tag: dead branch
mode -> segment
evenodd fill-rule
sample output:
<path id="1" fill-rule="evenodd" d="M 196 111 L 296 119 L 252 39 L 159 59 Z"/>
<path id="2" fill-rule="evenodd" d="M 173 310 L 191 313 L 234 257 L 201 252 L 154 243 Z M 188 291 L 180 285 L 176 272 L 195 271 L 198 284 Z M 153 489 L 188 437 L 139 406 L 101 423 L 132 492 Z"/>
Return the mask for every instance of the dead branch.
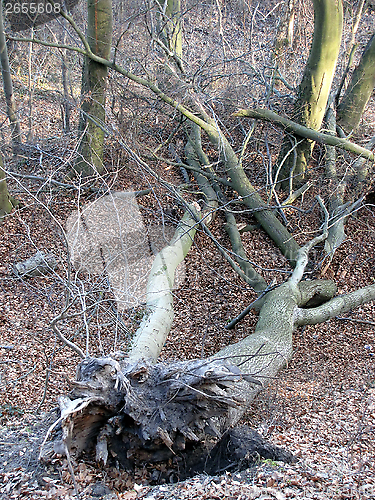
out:
<path id="1" fill-rule="evenodd" d="M 41 276 L 53 272 L 57 266 L 57 262 L 56 258 L 53 253 L 46 254 L 41 251 L 37 251 L 36 254 L 31 257 L 25 261 L 15 264 L 13 270 L 17 277 L 22 278 L 27 278 Z"/>
<path id="2" fill-rule="evenodd" d="M 272 122 L 283 127 L 287 130 L 292 132 L 298 135 L 312 140 L 316 142 L 338 147 L 345 150 L 359 155 L 364 158 L 374 161 L 375 157 L 371 151 L 345 139 L 322 133 L 298 124 L 271 111 L 266 109 L 258 109 L 253 110 L 249 109 L 238 110 L 233 116 L 254 118 Z"/>

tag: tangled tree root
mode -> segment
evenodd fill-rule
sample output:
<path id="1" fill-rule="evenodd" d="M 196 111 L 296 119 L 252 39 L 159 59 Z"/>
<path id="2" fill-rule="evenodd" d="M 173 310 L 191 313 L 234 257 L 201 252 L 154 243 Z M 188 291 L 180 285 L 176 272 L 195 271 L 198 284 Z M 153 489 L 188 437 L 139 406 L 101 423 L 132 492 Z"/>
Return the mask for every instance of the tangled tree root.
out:
<path id="1" fill-rule="evenodd" d="M 283 455 L 278 448 L 266 444 L 259 434 L 245 427 L 223 432 L 223 424 L 228 430 L 228 409 L 240 407 L 243 403 L 236 390 L 236 382 L 244 379 L 250 384 L 261 384 L 254 377 L 241 374 L 238 368 L 221 359 L 212 359 L 152 364 L 142 361 L 131 364 L 125 358 L 122 363 L 111 358 L 87 358 L 79 366 L 71 397 L 64 396 L 59 399 L 61 416 L 48 431 L 41 453 L 41 458 L 45 460 L 54 452 L 64 454 L 68 457 L 87 455 L 95 452 L 97 461 L 105 464 L 113 458 L 121 467 L 132 469 L 135 464 L 173 460 L 184 476 L 206 470 L 211 472 L 229 469 L 241 463 L 247 466 L 258 458 L 291 459 L 291 455 L 287 453 Z M 53 433 L 53 440 L 46 444 L 48 437 Z"/>

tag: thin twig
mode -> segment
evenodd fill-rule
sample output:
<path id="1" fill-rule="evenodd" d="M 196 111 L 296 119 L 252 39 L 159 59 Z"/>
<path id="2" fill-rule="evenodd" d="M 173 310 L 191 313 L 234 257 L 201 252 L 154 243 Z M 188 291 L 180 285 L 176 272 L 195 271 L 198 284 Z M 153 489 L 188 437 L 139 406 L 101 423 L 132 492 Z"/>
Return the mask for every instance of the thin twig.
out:
<path id="1" fill-rule="evenodd" d="M 322 234 L 317 236 L 311 240 L 298 251 L 297 258 L 297 262 L 294 270 L 288 281 L 292 286 L 296 286 L 301 280 L 305 271 L 305 269 L 308 263 L 308 255 L 311 249 L 318 244 L 323 241 L 328 237 L 328 229 L 329 213 L 325 206 L 323 201 L 321 197 L 317 195 L 317 199 L 324 213 L 325 217 Z"/>
<path id="2" fill-rule="evenodd" d="M 257 121 L 258 120 L 253 120 L 251 124 L 250 128 L 243 142 L 241 150 L 239 157 L 239 165 L 242 166 L 242 163 L 245 152 L 249 141 L 256 127 Z"/>
<path id="3" fill-rule="evenodd" d="M 56 325 L 56 323 L 62 319 L 63 319 L 62 315 L 63 313 L 58 316 L 52 320 L 51 325 L 51 327 L 54 332 L 61 341 L 75 352 L 83 359 L 86 357 L 83 351 L 75 344 L 67 339 L 59 330 Z"/>
<path id="4" fill-rule="evenodd" d="M 68 447 L 64 441 L 64 449 L 66 456 L 67 461 L 69 470 L 71 475 L 72 480 L 75 492 L 77 497 L 80 498 L 80 495 L 78 489 L 77 483 L 75 477 L 74 471 L 72 465 L 69 451 Z"/>
<path id="5" fill-rule="evenodd" d="M 375 322 L 366 320 L 356 319 L 349 317 L 340 317 L 336 316 L 335 319 L 339 320 L 357 322 L 355 323 L 365 324 L 373 326 L 375 326 Z"/>
<path id="6" fill-rule="evenodd" d="M 38 176 L 22 174 L 10 171 L 6 171 L 6 174 L 11 177 L 17 177 L 32 180 L 44 182 L 46 184 L 52 184 L 61 187 L 65 189 L 81 190 L 87 190 L 95 192 L 101 191 L 97 188 L 93 188 L 90 186 L 87 187 L 83 186 L 76 186 L 72 184 L 62 183 L 64 182 L 57 181 L 51 178 L 46 178 Z"/>
<path id="7" fill-rule="evenodd" d="M 225 327 L 225 329 L 229 330 L 234 328 L 246 315 L 250 313 L 251 309 L 253 309 L 256 304 L 266 293 L 270 289 L 267 289 L 264 291 L 251 303 L 235 318 L 228 324 Z"/>

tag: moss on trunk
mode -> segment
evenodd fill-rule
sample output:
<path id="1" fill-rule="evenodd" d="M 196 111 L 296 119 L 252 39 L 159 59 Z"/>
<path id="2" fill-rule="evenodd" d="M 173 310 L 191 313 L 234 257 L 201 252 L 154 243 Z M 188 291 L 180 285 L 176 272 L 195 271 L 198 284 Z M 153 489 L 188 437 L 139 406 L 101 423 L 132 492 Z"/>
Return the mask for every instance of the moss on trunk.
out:
<path id="1" fill-rule="evenodd" d="M 157 0 L 160 7 L 160 13 L 158 21 L 159 27 L 158 25 L 159 32 L 163 42 L 170 52 L 171 51 L 181 62 L 182 56 L 182 42 L 181 19 L 181 4 L 180 0 Z"/>
<path id="2" fill-rule="evenodd" d="M 82 137 L 79 149 L 79 156 L 74 168 L 77 172 L 88 175 L 102 172 L 104 168 L 103 161 L 105 113 L 106 86 L 108 67 L 91 59 L 86 58 L 83 70 L 82 83 L 82 90 L 81 117 L 79 127 Z M 110 55 L 112 36 L 112 0 L 88 0 L 87 4 L 88 12 L 88 22 L 87 39 L 91 50 L 95 55 L 108 60 Z"/>
<path id="3" fill-rule="evenodd" d="M 314 0 L 314 33 L 313 42 L 300 86 L 299 93 L 294 109 L 294 120 L 300 124 L 317 131 L 322 124 L 339 53 L 343 26 L 343 9 L 341 0 Z M 281 169 L 279 181 L 281 181 L 284 188 L 294 185 L 299 185 L 306 179 L 306 171 L 314 143 L 310 140 L 295 135 L 298 144 L 295 149 L 296 154 L 290 154 L 291 148 L 290 140 L 286 137 L 278 160 L 279 166 L 286 156 L 286 158 Z M 291 176 L 292 182 L 288 183 Z"/>
<path id="4" fill-rule="evenodd" d="M 16 152 L 18 143 L 21 142 L 21 132 L 17 114 L 17 109 L 13 92 L 13 86 L 11 77 L 9 61 L 5 37 L 4 31 L 2 6 L 0 6 L 0 60 L 2 73 L 4 94 L 7 108 L 7 113 L 10 123 L 12 142 L 14 152 Z"/>
<path id="5" fill-rule="evenodd" d="M 339 125 L 348 133 L 352 130 L 356 129 L 359 124 L 362 115 L 374 89 L 375 85 L 375 33 L 369 41 L 363 53 L 359 64 L 354 71 L 348 87 L 337 109 L 337 120 Z"/>
<path id="6" fill-rule="evenodd" d="M 5 173 L 3 169 L 3 162 L 1 154 L 0 156 L 0 223 L 5 215 L 9 213 L 12 210 L 13 206 L 11 202 L 7 186 Z"/>

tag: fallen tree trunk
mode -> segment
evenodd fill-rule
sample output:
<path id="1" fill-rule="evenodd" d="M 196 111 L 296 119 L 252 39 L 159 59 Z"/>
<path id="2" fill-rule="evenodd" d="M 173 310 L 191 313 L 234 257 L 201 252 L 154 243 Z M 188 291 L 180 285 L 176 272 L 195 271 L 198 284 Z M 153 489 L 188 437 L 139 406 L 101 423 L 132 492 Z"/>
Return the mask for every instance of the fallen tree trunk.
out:
<path id="1" fill-rule="evenodd" d="M 165 342 L 173 321 L 173 297 L 172 293 L 176 268 L 180 262 L 184 259 L 192 244 L 196 229 L 199 205 L 198 204 L 185 213 L 178 226 L 171 243 L 160 252 L 156 256 L 148 279 L 146 313 L 133 339 L 129 354 L 130 360 L 137 360 L 143 358 L 156 362 Z"/>
<path id="2" fill-rule="evenodd" d="M 203 151 L 201 141 L 201 129 L 198 125 L 192 124 L 188 142 L 185 148 L 188 163 L 196 169 L 193 173 L 200 188 L 205 195 L 208 206 L 217 208 L 219 199 L 222 205 L 226 206 L 226 201 L 218 181 L 215 180 L 213 169 L 209 164 L 209 160 Z M 231 262 L 232 268 L 259 294 L 267 289 L 267 284 L 263 277 L 258 274 L 248 260 L 241 241 L 241 237 L 237 227 L 234 215 L 226 208 L 225 213 L 227 222 L 224 227 L 230 238 L 235 260 L 242 272 Z M 201 163 L 212 177 L 214 187 L 212 187 L 202 172 Z"/>
<path id="3" fill-rule="evenodd" d="M 26 260 L 22 262 L 15 264 L 13 270 L 16 276 L 20 278 L 27 278 L 45 275 L 45 274 L 52 273 L 57 266 L 57 262 L 56 258 L 53 253 L 46 254 L 41 251 L 37 251 L 33 256 Z"/>
<path id="4" fill-rule="evenodd" d="M 344 199 L 346 188 L 346 178 L 339 180 L 336 165 L 336 151 L 335 147 L 327 145 L 326 150 L 325 168 L 326 176 L 329 182 L 330 192 L 332 193 L 329 204 L 330 220 L 329 234 L 325 242 L 325 251 L 328 256 L 328 263 L 325 268 L 329 265 L 336 250 L 346 238 L 345 231 L 345 218 Z M 336 119 L 332 108 L 328 108 L 326 115 L 326 121 L 328 130 L 331 135 L 335 136 L 336 130 Z"/>
<path id="5" fill-rule="evenodd" d="M 146 321 L 147 336 L 140 331 L 130 352 L 130 357 L 106 358 L 85 358 L 79 366 L 70 397 L 60 397 L 61 417 L 50 430 L 46 440 L 59 423 L 61 428 L 50 445 L 43 448 L 41 456 L 45 458 L 52 452 L 80 455 L 94 449 L 97 461 L 106 462 L 112 456 L 124 467 L 130 467 L 134 461 L 158 461 L 173 458 L 180 460 L 190 454 L 192 447 L 200 445 L 212 434 L 217 442 L 230 426 L 235 424 L 259 391 L 292 357 L 292 333 L 298 325 L 322 322 L 375 298 L 375 284 L 347 295 L 335 297 L 336 287 L 332 280 L 301 281 L 311 248 L 327 237 L 328 211 L 323 234 L 315 238 L 299 251 L 296 268 L 288 281 L 266 295 L 255 332 L 236 344 L 225 348 L 209 359 L 163 363 L 154 363 L 170 325 L 169 321 L 159 325 L 159 331 L 152 331 L 151 314 Z M 160 255 L 149 283 L 155 281 L 155 273 L 167 271 Z M 160 294 L 164 303 L 166 291 L 161 284 Z M 189 225 L 185 237 L 194 229 Z M 138 345 L 142 335 L 146 342 Z M 156 315 L 162 314 L 156 306 Z"/>
<path id="6" fill-rule="evenodd" d="M 220 438 L 226 429 L 235 424 L 264 384 L 278 372 L 292 357 L 292 332 L 298 325 L 322 322 L 375 298 L 375 284 L 348 295 L 329 299 L 337 291 L 334 283 L 327 281 L 302 282 L 298 287 L 288 283 L 269 293 L 263 306 L 255 333 L 235 345 L 226 347 L 212 359 L 153 364 L 143 359 L 136 361 L 125 358 L 119 361 L 109 358 L 87 358 L 80 365 L 70 398 L 59 398 L 62 430 L 53 443 L 42 452 L 45 459 L 52 451 L 79 455 L 95 450 L 97 460 L 105 463 L 111 455 L 124 467 L 130 467 L 133 461 L 162 461 L 180 454 L 206 438 L 207 434 Z M 313 309 L 303 309 L 313 298 L 316 302 L 329 301 Z"/>
<path id="7" fill-rule="evenodd" d="M 52 448 L 69 456 L 95 450 L 97 461 L 106 462 L 111 456 L 124 466 L 130 466 L 134 460 L 163 460 L 180 455 L 212 434 L 219 440 L 228 426 L 236 423 L 256 394 L 268 380 L 274 376 L 292 356 L 292 333 L 297 326 L 311 320 L 303 311 L 317 310 L 311 321 L 325 320 L 338 309 L 343 312 L 362 302 L 375 297 L 375 286 L 348 298 L 335 299 L 336 287 L 332 281 L 301 282 L 307 262 L 307 255 L 312 246 L 327 237 L 326 233 L 301 249 L 249 181 L 234 150 L 213 120 L 197 104 L 198 112 L 194 114 L 177 100 L 166 95 L 152 82 L 134 75 L 112 62 L 94 55 L 83 35 L 68 16 L 64 15 L 75 28 L 86 48 L 77 50 L 97 62 L 111 68 L 152 92 L 206 132 L 212 144 L 216 146 L 229 177 L 231 185 L 281 250 L 297 266 L 288 282 L 267 293 L 264 299 L 255 333 L 233 346 L 228 346 L 211 359 L 169 363 L 155 363 L 169 330 L 172 320 L 172 280 L 177 261 L 185 256 L 185 250 L 178 249 L 179 258 L 173 254 L 170 269 L 166 259 L 171 247 L 156 258 L 149 284 L 148 303 L 150 308 L 134 340 L 128 357 L 120 355 L 115 358 L 86 358 L 80 365 L 70 398 L 60 398 L 61 416 L 58 422 L 62 426 Z M 195 221 L 179 234 L 182 238 L 194 231 Z M 190 235 L 186 243 L 186 252 L 192 242 Z"/>

